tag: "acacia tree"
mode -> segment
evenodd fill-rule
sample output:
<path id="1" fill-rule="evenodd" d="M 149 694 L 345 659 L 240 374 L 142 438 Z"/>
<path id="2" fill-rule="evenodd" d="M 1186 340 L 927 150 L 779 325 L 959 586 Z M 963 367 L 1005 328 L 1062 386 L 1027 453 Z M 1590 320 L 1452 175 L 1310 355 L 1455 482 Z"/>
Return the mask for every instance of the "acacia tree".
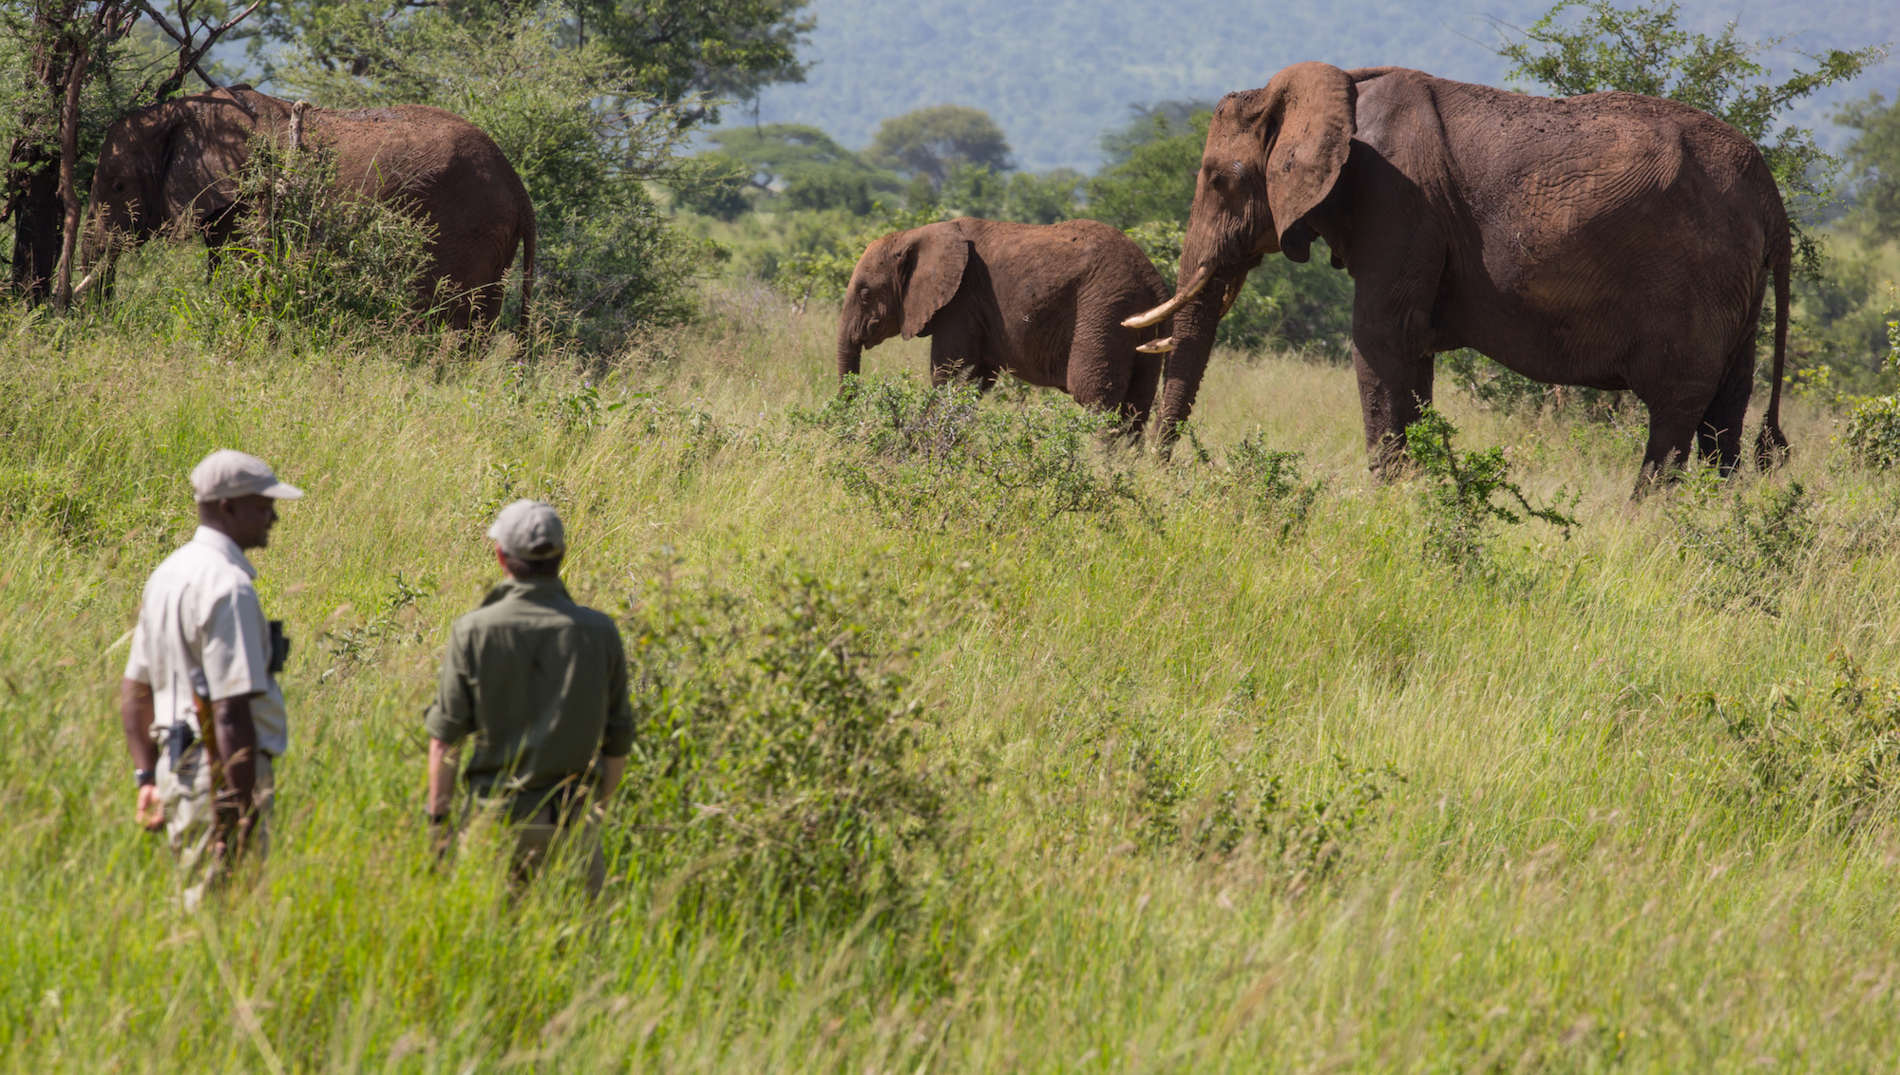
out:
<path id="1" fill-rule="evenodd" d="M 1815 65 L 1774 82 L 1762 57 L 1786 45 L 1786 36 L 1751 42 L 1740 38 L 1733 20 L 1714 36 L 1681 28 L 1678 3 L 1640 4 L 1624 9 L 1607 0 L 1560 0 L 1542 17 L 1496 50 L 1515 64 L 1510 76 L 1529 79 L 1563 96 L 1617 90 L 1677 100 L 1721 118 L 1755 142 L 1775 175 L 1794 221 L 1797 259 L 1806 274 L 1819 272 L 1820 249 L 1799 224 L 1831 201 L 1841 162 L 1821 150 L 1811 131 L 1784 122 L 1788 107 L 1828 86 L 1848 80 L 1887 54 L 1885 46 L 1830 50 L 1805 57 Z"/>
<path id="2" fill-rule="evenodd" d="M 999 172 L 1011 170 L 1010 148 L 1001 129 L 985 112 L 968 106 L 944 105 L 915 110 L 883 120 L 863 158 L 876 165 L 893 168 L 927 180 L 933 190 L 938 190 L 956 167 L 971 164 Z"/>
<path id="3" fill-rule="evenodd" d="M 391 58 L 381 44 L 419 13 L 432 12 L 456 23 L 498 24 L 532 19 L 557 23 L 567 48 L 595 48 L 620 61 L 642 101 L 667 107 L 682 129 L 716 123 L 723 103 L 754 99 L 762 88 L 773 83 L 802 81 L 805 69 L 796 52 L 815 22 L 803 14 L 809 0 L 396 0 L 268 0 L 251 36 L 250 53 L 273 81 L 278 78 L 286 54 L 293 65 L 316 65 L 333 73 L 374 79 Z"/>

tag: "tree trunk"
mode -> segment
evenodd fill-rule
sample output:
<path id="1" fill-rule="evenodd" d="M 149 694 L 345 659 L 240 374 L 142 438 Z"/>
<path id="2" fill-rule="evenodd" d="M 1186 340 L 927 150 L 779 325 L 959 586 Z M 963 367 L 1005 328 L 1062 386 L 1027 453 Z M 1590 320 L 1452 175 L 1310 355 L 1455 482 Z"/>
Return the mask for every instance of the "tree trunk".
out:
<path id="1" fill-rule="evenodd" d="M 57 310 L 63 311 L 70 305 L 72 280 L 71 275 L 73 256 L 79 233 L 81 206 L 75 187 L 80 99 L 91 57 L 90 40 L 75 33 L 67 37 L 70 54 L 60 117 L 60 157 L 58 171 L 58 195 L 64 210 L 53 303 Z"/>

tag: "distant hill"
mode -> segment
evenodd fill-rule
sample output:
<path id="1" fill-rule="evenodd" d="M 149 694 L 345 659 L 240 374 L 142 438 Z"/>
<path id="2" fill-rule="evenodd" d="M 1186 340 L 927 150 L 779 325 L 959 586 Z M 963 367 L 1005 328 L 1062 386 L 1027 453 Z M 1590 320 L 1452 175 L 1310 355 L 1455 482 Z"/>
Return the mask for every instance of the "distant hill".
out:
<path id="1" fill-rule="evenodd" d="M 1230 90 L 1261 86 L 1275 70 L 1295 61 L 1317 59 L 1348 67 L 1387 64 L 1415 67 L 1448 77 L 1501 85 L 1507 65 L 1493 51 L 1501 23 L 1524 27 L 1549 8 L 1546 0 L 1452 0 L 1441 5 L 1384 0 L 1300 0 L 1273 4 L 1243 0 L 1173 0 L 1163 3 L 990 0 L 812 0 L 818 25 L 804 53 L 812 66 L 806 83 L 768 88 L 757 106 L 757 121 L 816 124 L 853 149 L 866 146 L 881 119 L 927 105 L 957 103 L 984 109 L 1004 128 L 1021 167 L 1036 171 L 1064 165 L 1092 171 L 1100 164 L 1099 137 L 1128 119 L 1131 107 L 1173 99 L 1213 99 Z M 1806 3 L 1681 0 L 1685 24 L 1710 31 L 1733 17 L 1748 40 L 1789 33 L 1791 47 L 1808 51 L 1900 41 L 1900 3 L 1893 0 L 1810 0 Z M 1892 59 L 1802 115 L 1801 121 L 1820 130 L 1835 102 L 1878 90 L 1893 98 L 1900 89 L 1900 61 Z M 751 123 L 755 116 L 733 109 L 728 120 Z M 1782 56 L 1775 70 L 1784 71 L 1795 57 Z"/>

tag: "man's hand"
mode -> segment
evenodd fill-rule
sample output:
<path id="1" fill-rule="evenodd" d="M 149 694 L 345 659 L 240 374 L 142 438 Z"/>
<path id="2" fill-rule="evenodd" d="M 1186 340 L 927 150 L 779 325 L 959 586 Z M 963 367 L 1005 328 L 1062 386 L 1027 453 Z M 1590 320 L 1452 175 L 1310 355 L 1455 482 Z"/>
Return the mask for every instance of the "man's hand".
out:
<path id="1" fill-rule="evenodd" d="M 165 821 L 162 799 L 156 786 L 148 784 L 138 787 L 135 814 L 136 822 L 147 831 L 156 832 L 163 828 Z"/>

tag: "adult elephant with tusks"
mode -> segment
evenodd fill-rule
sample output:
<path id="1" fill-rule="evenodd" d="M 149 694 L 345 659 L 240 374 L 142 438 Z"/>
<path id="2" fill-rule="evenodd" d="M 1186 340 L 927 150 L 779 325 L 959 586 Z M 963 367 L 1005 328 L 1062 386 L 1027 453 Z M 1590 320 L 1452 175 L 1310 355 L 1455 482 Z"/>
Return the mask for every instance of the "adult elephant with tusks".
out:
<path id="1" fill-rule="evenodd" d="M 1165 327 L 1132 330 L 1120 322 L 1166 298 L 1167 286 L 1146 256 L 1125 235 L 1105 224 L 1084 219 L 1041 225 L 960 218 L 893 233 L 871 243 L 857 262 L 843 301 L 837 343 L 837 367 L 841 379 L 859 372 L 863 350 L 895 336 L 929 336 L 932 383 L 966 375 L 987 389 L 1005 371 L 1031 384 L 1062 389 L 1085 406 L 1118 412 L 1126 432 L 1137 437 L 1147 419 L 1160 373 L 1160 359 L 1141 345 L 1165 334 Z"/>
<path id="2" fill-rule="evenodd" d="M 1302 262 L 1317 237 L 1354 279 L 1353 350 L 1371 470 L 1383 476 L 1404 448 L 1404 430 L 1431 400 L 1434 353 L 1468 346 L 1539 382 L 1631 390 L 1649 409 L 1649 434 L 1637 492 L 1686 462 L 1692 445 L 1726 474 L 1740 461 L 1743 422 L 1753 383 L 1758 319 L 1771 278 L 1775 302 L 1773 386 L 1756 447 L 1757 462 L 1768 467 L 1787 446 L 1777 422 L 1788 314 L 1790 229 L 1778 188 L 1757 147 L 1731 126 L 1680 103 L 1621 92 L 1546 100 L 1396 68 L 1344 70 L 1317 62 L 1282 69 L 1265 88 L 1226 95 L 1210 122 L 1173 299 L 1126 324 L 1147 325 L 1172 316 L 1173 332 L 1159 415 L 1166 436 L 1191 412 L 1217 324 L 1251 269 L 1275 251 Z"/>
<path id="3" fill-rule="evenodd" d="M 448 321 L 454 327 L 485 323 L 500 311 L 503 276 L 521 249 L 523 318 L 533 290 L 536 230 L 533 206 L 523 183 L 499 147 L 486 133 L 452 112 L 417 104 L 341 112 L 295 104 L 240 86 L 179 98 L 135 111 L 114 122 L 106 133 L 91 191 L 91 219 L 82 253 L 90 272 L 82 288 L 109 274 L 115 252 L 175 225 L 199 232 L 214 250 L 230 239 L 247 207 L 239 197 L 239 179 L 259 135 L 287 147 L 317 147 L 332 155 L 338 193 L 385 202 L 412 212 L 433 231 L 418 302 L 445 301 Z"/>

